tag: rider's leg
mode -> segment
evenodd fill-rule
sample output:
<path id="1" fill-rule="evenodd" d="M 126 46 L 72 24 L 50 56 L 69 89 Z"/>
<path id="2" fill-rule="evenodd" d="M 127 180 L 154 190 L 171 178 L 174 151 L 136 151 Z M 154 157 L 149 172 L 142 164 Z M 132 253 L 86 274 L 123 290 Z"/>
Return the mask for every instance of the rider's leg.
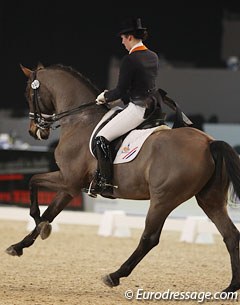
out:
<path id="1" fill-rule="evenodd" d="M 110 142 L 102 136 L 99 136 L 95 138 L 96 149 L 95 150 L 96 157 L 98 161 L 98 166 L 93 179 L 88 190 L 88 194 L 93 197 L 96 197 L 97 194 L 101 194 L 105 195 L 110 196 L 113 194 L 113 187 L 112 183 L 113 175 L 113 163 L 111 150 L 110 146 Z"/>
<path id="2" fill-rule="evenodd" d="M 122 135 L 135 128 L 145 121 L 144 116 L 145 111 L 145 107 L 140 106 L 133 104 L 135 103 L 130 102 L 127 107 L 110 120 L 98 133 L 97 136 L 102 136 L 106 138 L 109 142 L 111 142 Z"/>
<path id="3" fill-rule="evenodd" d="M 99 131 L 96 137 L 96 151 L 98 162 L 98 168 L 96 172 L 95 176 L 89 188 L 88 193 L 91 197 L 96 197 L 96 194 L 101 194 L 104 188 L 104 193 L 106 193 L 106 187 L 108 187 L 108 191 L 107 193 L 111 194 L 113 190 L 112 186 L 107 185 L 112 184 L 113 172 L 112 173 L 113 165 L 113 161 L 111 155 L 110 146 L 110 142 L 124 134 L 140 125 L 144 120 L 145 107 L 138 106 L 132 103 L 128 103 L 130 104 L 122 111 L 118 114 Z"/>
<path id="4" fill-rule="evenodd" d="M 97 138 L 96 136 L 96 153 L 98 161 L 98 170 L 100 174 L 99 180 L 98 183 L 102 190 L 108 190 L 108 192 L 112 193 L 112 188 L 113 168 L 113 164 L 112 155 L 110 147 L 110 143 L 106 138 L 102 136 L 98 136 Z"/>

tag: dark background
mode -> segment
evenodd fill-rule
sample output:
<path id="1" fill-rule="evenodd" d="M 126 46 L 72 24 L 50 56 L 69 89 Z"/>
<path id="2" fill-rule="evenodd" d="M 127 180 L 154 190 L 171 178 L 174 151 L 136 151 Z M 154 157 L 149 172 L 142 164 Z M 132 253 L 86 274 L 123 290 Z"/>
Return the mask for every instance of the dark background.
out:
<path id="1" fill-rule="evenodd" d="M 0 109 L 20 109 L 24 110 L 27 106 L 24 95 L 26 79 L 19 67 L 20 63 L 30 68 L 34 68 L 40 61 L 44 66 L 59 63 L 71 66 L 85 75 L 102 90 L 107 88 L 109 61 L 113 55 L 120 59 L 126 52 L 116 34 L 119 29 L 120 22 L 130 16 L 138 16 L 142 18 L 143 24 L 148 28 L 149 36 L 146 45 L 173 64 L 177 66 L 192 65 L 196 67 L 221 67 L 226 64 L 221 60 L 222 26 L 223 15 L 228 11 L 240 13 L 240 1 L 172 1 L 149 1 L 141 4 L 133 1 L 124 2 L 120 1 L 102 2 L 69 1 L 17 1 L 5 0 L 0 3 L 1 11 L 1 21 L 0 32 L 2 61 L 1 66 L 1 84 Z"/>

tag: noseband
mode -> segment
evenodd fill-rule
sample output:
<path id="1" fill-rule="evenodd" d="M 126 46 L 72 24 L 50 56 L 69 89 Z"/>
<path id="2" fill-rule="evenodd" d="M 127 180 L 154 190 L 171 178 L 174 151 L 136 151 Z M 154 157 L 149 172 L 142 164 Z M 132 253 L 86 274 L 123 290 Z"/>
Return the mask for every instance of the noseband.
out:
<path id="1" fill-rule="evenodd" d="M 36 125 L 39 129 L 48 129 L 50 128 L 55 129 L 61 126 L 59 125 L 58 125 L 54 127 L 52 126 L 54 123 L 67 116 L 77 113 L 90 106 L 96 105 L 96 101 L 83 104 L 77 107 L 70 110 L 66 111 L 56 114 L 55 113 L 51 114 L 45 114 L 41 112 L 40 105 L 39 101 L 41 100 L 40 94 L 39 93 L 40 83 L 38 79 L 36 79 L 36 71 L 34 71 L 33 80 L 31 84 L 31 88 L 33 89 L 33 108 L 34 112 L 29 112 L 29 119 L 33 120 Z"/>

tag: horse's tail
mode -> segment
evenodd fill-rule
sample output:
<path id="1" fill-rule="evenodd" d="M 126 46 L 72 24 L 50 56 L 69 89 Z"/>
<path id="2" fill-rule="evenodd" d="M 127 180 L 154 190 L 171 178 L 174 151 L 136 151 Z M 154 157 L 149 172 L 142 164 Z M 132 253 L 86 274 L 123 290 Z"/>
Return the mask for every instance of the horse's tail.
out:
<path id="1" fill-rule="evenodd" d="M 227 143 L 223 141 L 219 141 L 217 140 L 210 143 L 210 150 L 215 161 L 216 168 L 215 172 L 216 176 L 221 177 L 222 173 L 223 161 L 224 160 L 227 175 L 232 185 L 232 190 L 236 196 L 240 199 L 240 160 L 239 156 L 235 150 Z"/>

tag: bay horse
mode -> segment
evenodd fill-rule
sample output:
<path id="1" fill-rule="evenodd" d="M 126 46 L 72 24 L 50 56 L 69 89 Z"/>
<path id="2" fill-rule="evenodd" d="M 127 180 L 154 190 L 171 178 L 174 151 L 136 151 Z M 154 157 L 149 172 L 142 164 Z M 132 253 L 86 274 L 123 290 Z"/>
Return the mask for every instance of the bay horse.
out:
<path id="1" fill-rule="evenodd" d="M 114 176 L 113 183 L 119 187 L 114 189 L 113 197 L 118 198 L 137 200 L 150 200 L 150 205 L 146 217 L 144 229 L 138 245 L 135 250 L 125 262 L 115 271 L 103 276 L 103 282 L 110 287 L 119 286 L 121 277 L 127 277 L 152 248 L 158 245 L 164 223 L 169 214 L 182 203 L 195 196 L 198 204 L 216 226 L 222 237 L 230 256 L 232 275 L 231 281 L 224 291 L 233 292 L 240 289 L 240 264 L 239 247 L 240 233 L 230 218 L 227 211 L 228 189 L 231 184 L 237 197 L 240 198 L 240 161 L 237 152 L 226 142 L 217 140 L 205 133 L 193 127 L 184 127 L 180 128 L 171 128 L 151 134 L 144 143 L 142 148 L 137 157 L 130 162 L 122 164 L 114 164 Z M 104 105 L 95 105 L 95 99 L 98 93 L 98 89 L 80 73 L 72 68 L 61 65 L 44 66 L 40 64 L 33 70 L 21 65 L 21 69 L 27 78 L 26 97 L 28 101 L 30 113 L 30 123 L 29 132 L 34 138 L 44 140 L 49 138 L 52 124 L 59 120 L 61 127 L 59 142 L 55 150 L 55 159 L 59 169 L 57 171 L 33 175 L 29 182 L 30 196 L 30 215 L 35 219 L 35 228 L 22 240 L 6 249 L 7 254 L 14 256 L 22 256 L 24 248 L 31 246 L 39 235 L 42 239 L 46 239 L 51 233 L 51 223 L 55 218 L 82 189 L 88 187 L 97 166 L 96 160 L 90 152 L 89 141 L 92 133 L 97 124 L 108 110 Z M 46 209 L 41 216 L 38 201 L 38 190 L 42 187 L 56 191 L 56 196 Z"/>

